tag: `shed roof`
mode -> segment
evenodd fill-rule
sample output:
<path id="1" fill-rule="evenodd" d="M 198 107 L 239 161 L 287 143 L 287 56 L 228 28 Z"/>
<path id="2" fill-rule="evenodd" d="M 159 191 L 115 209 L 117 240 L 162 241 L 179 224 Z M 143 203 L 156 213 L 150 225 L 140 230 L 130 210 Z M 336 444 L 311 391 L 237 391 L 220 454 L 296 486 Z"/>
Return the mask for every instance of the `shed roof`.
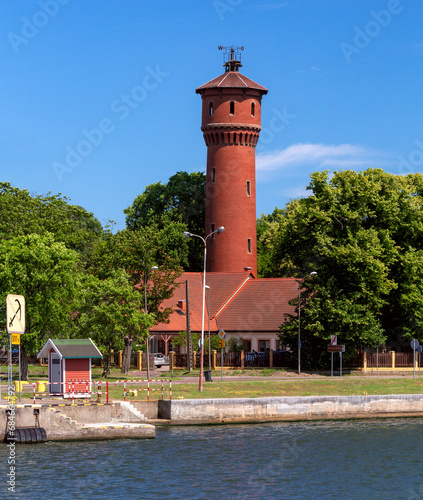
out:
<path id="1" fill-rule="evenodd" d="M 102 355 L 91 339 L 49 339 L 44 346 L 36 358 L 47 357 L 51 348 L 53 348 L 61 358 L 69 359 L 74 358 L 102 358 Z"/>

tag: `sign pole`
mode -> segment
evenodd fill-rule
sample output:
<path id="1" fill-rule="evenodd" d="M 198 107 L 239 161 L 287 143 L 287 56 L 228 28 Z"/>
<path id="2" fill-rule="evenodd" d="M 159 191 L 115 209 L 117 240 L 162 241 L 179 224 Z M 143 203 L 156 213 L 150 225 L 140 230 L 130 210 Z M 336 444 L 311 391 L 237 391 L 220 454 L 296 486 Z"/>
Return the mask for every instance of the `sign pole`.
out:
<path id="1" fill-rule="evenodd" d="M 413 349 L 413 378 L 415 381 L 415 373 L 416 357 L 416 351 L 417 350 Z"/>
<path id="2" fill-rule="evenodd" d="M 333 377 L 333 352 L 331 352 L 331 377 Z"/>
<path id="3" fill-rule="evenodd" d="M 342 351 L 339 353 L 340 357 L 340 376 L 342 379 Z"/>

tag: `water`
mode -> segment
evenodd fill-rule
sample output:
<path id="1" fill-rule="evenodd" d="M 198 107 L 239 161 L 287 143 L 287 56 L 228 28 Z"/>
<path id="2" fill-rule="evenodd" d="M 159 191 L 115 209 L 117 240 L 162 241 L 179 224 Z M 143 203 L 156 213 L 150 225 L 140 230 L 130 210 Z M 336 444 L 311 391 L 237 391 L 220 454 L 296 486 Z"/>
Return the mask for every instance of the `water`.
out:
<path id="1" fill-rule="evenodd" d="M 17 447 L 16 480 L 16 495 L 7 492 L 8 450 L 4 445 L 0 446 L 1 482 L 1 498 L 50 499 L 87 499 L 91 498 L 138 499 L 357 499 L 423 499 L 421 464 L 423 439 L 421 429 L 423 419 L 383 419 L 368 421 L 341 421 L 188 427 L 157 428 L 156 440 L 135 440 L 53 443 Z"/>

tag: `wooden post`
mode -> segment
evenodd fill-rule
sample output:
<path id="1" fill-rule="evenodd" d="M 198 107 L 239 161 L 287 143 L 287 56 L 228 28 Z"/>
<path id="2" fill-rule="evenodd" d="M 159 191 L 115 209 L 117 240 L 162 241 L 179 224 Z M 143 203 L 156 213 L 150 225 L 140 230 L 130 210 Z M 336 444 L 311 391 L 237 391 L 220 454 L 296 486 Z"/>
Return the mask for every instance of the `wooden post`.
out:
<path id="1" fill-rule="evenodd" d="M 120 369 L 122 366 L 122 354 L 123 354 L 121 350 L 119 351 L 118 352 L 118 365 Z"/>
<path id="2" fill-rule="evenodd" d="M 363 352 L 363 371 L 366 371 L 367 369 L 367 354 L 365 350 Z"/>
<path id="3" fill-rule="evenodd" d="M 269 353 L 269 368 L 273 368 L 273 350 L 270 350 Z"/>
<path id="4" fill-rule="evenodd" d="M 243 349 L 241 352 L 241 369 L 244 369 L 245 363 L 245 352 Z"/>
<path id="5" fill-rule="evenodd" d="M 196 358 L 197 354 L 194 350 L 192 353 L 193 362 L 192 367 L 192 369 L 195 369 L 196 367 Z"/>
<path id="6" fill-rule="evenodd" d="M 115 350 L 111 350 L 110 364 L 112 365 L 115 364 L 114 351 Z"/>
<path id="7" fill-rule="evenodd" d="M 142 371 L 142 351 L 137 351 L 137 370 Z"/>
<path id="8" fill-rule="evenodd" d="M 175 363 L 174 355 L 175 357 L 175 352 L 173 351 L 172 350 L 169 354 L 169 369 L 172 370 L 175 368 L 174 361 Z"/>
<path id="9" fill-rule="evenodd" d="M 395 369 L 395 351 L 391 351 L 392 360 L 391 363 L 391 368 L 394 369 Z"/>
<path id="10" fill-rule="evenodd" d="M 215 350 L 213 350 L 212 355 L 212 369 L 215 370 L 216 368 L 216 363 L 217 359 L 216 361 L 217 351 Z"/>

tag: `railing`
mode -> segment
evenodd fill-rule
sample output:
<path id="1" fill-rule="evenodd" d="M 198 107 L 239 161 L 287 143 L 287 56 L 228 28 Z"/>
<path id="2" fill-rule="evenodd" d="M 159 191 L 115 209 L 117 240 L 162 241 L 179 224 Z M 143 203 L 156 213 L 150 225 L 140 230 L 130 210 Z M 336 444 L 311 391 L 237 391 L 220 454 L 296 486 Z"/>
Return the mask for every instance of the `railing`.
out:
<path id="1" fill-rule="evenodd" d="M 88 401 L 92 395 L 96 395 L 99 399 L 103 394 L 107 396 L 107 404 L 109 401 L 109 385 L 108 381 L 104 382 L 100 381 L 76 380 L 69 380 L 65 382 L 50 382 L 46 381 L 44 385 L 49 385 L 50 391 L 48 392 L 36 392 L 36 387 L 41 383 L 32 383 L 33 393 L 33 403 L 35 404 L 36 397 L 49 396 L 58 396 L 67 397 L 73 401 L 74 403 L 75 397 L 83 397 Z M 51 390 L 51 386 L 56 386 L 59 385 L 59 392 L 54 392 Z M 92 386 L 97 386 L 97 390 L 90 390 L 90 382 Z M 102 391 L 102 384 L 106 383 L 106 391 Z"/>
<path id="2" fill-rule="evenodd" d="M 115 388 L 119 384 L 123 384 L 123 391 L 124 401 L 126 401 L 126 397 L 131 394 L 127 393 L 138 391 L 147 391 L 147 401 L 150 401 L 150 391 L 161 391 L 161 399 L 164 400 L 164 393 L 169 390 L 169 395 L 170 401 L 172 398 L 172 382 L 169 378 L 168 380 L 162 379 L 134 379 L 132 380 L 118 380 L 115 384 Z M 147 388 L 137 386 L 136 389 L 127 389 L 127 383 L 147 383 Z M 161 388 L 150 387 L 150 383 L 161 383 Z M 169 382 L 169 387 L 164 387 L 165 382 Z"/>
<path id="3" fill-rule="evenodd" d="M 414 358 L 412 351 L 408 353 L 395 353 L 395 366 L 398 367 L 408 367 L 413 366 L 413 362 Z"/>
<path id="4" fill-rule="evenodd" d="M 380 354 L 375 353 L 367 354 L 367 367 L 372 368 L 380 367 L 381 368 L 388 368 L 392 367 L 392 354 L 393 353 L 390 352 L 386 353 L 378 353 Z M 398 367 L 397 363 L 396 364 Z"/>
<path id="5" fill-rule="evenodd" d="M 270 367 L 270 355 L 269 351 L 263 352 L 256 352 L 252 351 L 254 352 L 245 353 L 244 358 L 244 367 Z"/>
<path id="6" fill-rule="evenodd" d="M 225 367 L 234 368 L 241 367 L 241 354 L 240 352 L 232 353 L 234 352 L 225 353 L 224 351 L 223 356 L 223 366 Z M 216 362 L 217 366 L 221 366 L 221 352 L 218 351 L 216 355 Z"/>

